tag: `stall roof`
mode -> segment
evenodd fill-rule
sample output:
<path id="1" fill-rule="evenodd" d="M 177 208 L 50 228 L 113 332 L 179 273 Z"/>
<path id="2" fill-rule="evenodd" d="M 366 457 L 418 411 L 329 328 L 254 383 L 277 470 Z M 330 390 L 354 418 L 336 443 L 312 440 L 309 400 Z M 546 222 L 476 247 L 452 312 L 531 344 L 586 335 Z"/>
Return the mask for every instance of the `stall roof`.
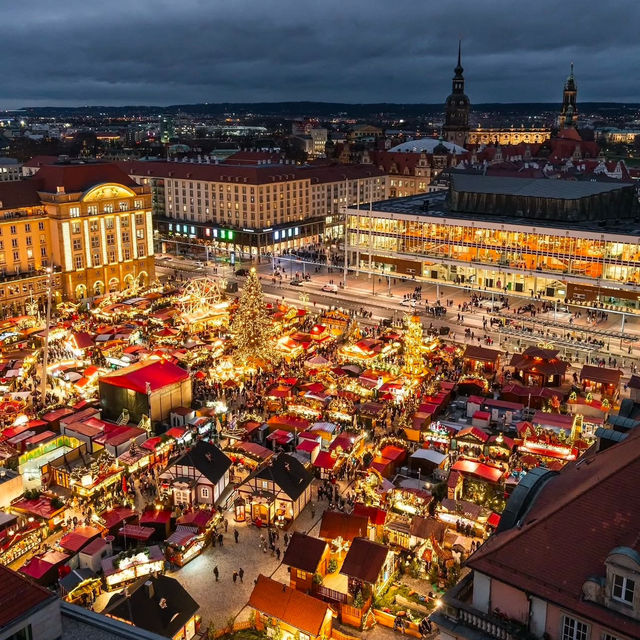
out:
<path id="1" fill-rule="evenodd" d="M 315 573 L 322 558 L 327 549 L 327 543 L 323 540 L 298 532 L 294 532 L 282 560 L 283 564 L 287 566 L 311 573 Z"/>
<path id="2" fill-rule="evenodd" d="M 452 470 L 460 472 L 469 475 L 473 475 L 489 482 L 496 483 L 503 477 L 503 471 L 497 468 L 485 464 L 470 460 L 459 460 L 452 466 Z"/>
<path id="3" fill-rule="evenodd" d="M 261 574 L 258 577 L 248 602 L 249 606 L 269 616 L 279 620 L 314 637 L 319 635 L 330 607 L 324 602 L 265 576 Z"/>
<path id="4" fill-rule="evenodd" d="M 119 535 L 123 537 L 139 541 L 146 541 L 154 534 L 155 530 L 151 527 L 147 527 L 130 524 L 126 524 L 118 530 Z"/>
<path id="5" fill-rule="evenodd" d="M 589 381 L 601 384 L 618 386 L 623 372 L 617 369 L 612 369 L 590 365 L 584 365 L 580 374 L 580 379 Z"/>
<path id="6" fill-rule="evenodd" d="M 178 525 L 173 533 L 166 539 L 166 543 L 170 545 L 183 546 L 187 544 L 198 535 L 198 529 L 195 527 L 182 525 Z"/>
<path id="7" fill-rule="evenodd" d="M 411 455 L 411 459 L 426 460 L 435 464 L 439 465 L 447 458 L 447 454 L 444 454 L 432 449 L 421 448 L 417 450 Z"/>
<path id="8" fill-rule="evenodd" d="M 334 468 L 337 461 L 337 457 L 334 457 L 330 452 L 324 451 L 320 451 L 313 464 L 314 467 L 327 470 L 330 470 Z"/>
<path id="9" fill-rule="evenodd" d="M 105 528 L 110 529 L 124 521 L 137 515 L 134 510 L 124 507 L 118 507 L 100 514 L 100 518 L 105 522 Z"/>
<path id="10" fill-rule="evenodd" d="M 304 439 L 297 445 L 296 450 L 298 451 L 302 451 L 310 453 L 314 451 L 319 447 L 319 443 L 317 441 L 309 439 Z"/>
<path id="11" fill-rule="evenodd" d="M 80 551 L 91 540 L 100 534 L 100 530 L 91 526 L 81 526 L 62 537 L 58 544 L 64 549 L 69 551 L 76 552 Z"/>
<path id="12" fill-rule="evenodd" d="M 475 361 L 493 363 L 497 362 L 501 354 L 501 351 L 486 348 L 481 346 L 467 345 L 463 357 L 466 359 L 470 359 Z"/>
<path id="13" fill-rule="evenodd" d="M 100 377 L 100 381 L 113 386 L 130 389 L 139 393 L 146 393 L 148 388 L 152 391 L 189 379 L 189 372 L 167 360 L 157 360 L 151 362 L 147 361 L 135 364 L 108 375 Z"/>
<path id="14" fill-rule="evenodd" d="M 370 584 L 375 584 L 380 573 L 384 565 L 389 549 L 385 546 L 361 537 L 354 539 L 348 551 L 341 569 L 340 573 L 353 578 L 359 579 Z"/>
<path id="15" fill-rule="evenodd" d="M 139 521 L 141 525 L 148 524 L 165 524 L 171 521 L 172 511 L 168 509 L 147 509 L 140 517 Z"/>
<path id="16" fill-rule="evenodd" d="M 328 510 L 323 513 L 319 534 L 321 538 L 333 540 L 339 537 L 346 541 L 351 541 L 355 538 L 367 536 L 368 516 L 361 516 L 353 514 L 348 514 L 337 511 Z"/>

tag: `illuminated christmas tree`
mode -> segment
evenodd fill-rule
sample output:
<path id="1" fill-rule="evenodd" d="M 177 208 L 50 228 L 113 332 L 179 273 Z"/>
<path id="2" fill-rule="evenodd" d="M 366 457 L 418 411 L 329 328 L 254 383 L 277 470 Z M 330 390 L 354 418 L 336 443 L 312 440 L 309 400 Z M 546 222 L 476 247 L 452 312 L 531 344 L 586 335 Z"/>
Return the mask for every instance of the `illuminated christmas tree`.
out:
<path id="1" fill-rule="evenodd" d="M 273 341 L 274 333 L 273 323 L 267 314 L 261 286 L 256 270 L 252 268 L 240 295 L 239 305 L 234 315 L 231 326 L 233 337 L 233 342 L 236 349 L 235 356 L 236 362 L 245 363 L 250 359 L 261 359 L 269 363 L 276 360 Z"/>
<path id="2" fill-rule="evenodd" d="M 405 325 L 404 342 L 404 372 L 411 375 L 418 375 L 424 372 L 423 345 L 423 326 L 418 316 L 405 316 L 404 321 Z"/>

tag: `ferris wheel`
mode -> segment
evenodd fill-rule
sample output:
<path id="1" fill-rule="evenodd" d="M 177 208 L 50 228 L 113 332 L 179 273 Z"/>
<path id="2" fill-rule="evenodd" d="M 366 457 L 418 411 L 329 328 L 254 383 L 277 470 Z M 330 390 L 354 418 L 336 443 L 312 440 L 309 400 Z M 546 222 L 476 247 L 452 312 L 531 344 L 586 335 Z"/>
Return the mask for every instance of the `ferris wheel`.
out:
<path id="1" fill-rule="evenodd" d="M 192 279 L 183 292 L 180 298 L 180 302 L 183 313 L 193 318 L 200 317 L 206 317 L 214 313 L 217 305 L 223 300 L 223 294 L 218 282 L 208 277 Z"/>

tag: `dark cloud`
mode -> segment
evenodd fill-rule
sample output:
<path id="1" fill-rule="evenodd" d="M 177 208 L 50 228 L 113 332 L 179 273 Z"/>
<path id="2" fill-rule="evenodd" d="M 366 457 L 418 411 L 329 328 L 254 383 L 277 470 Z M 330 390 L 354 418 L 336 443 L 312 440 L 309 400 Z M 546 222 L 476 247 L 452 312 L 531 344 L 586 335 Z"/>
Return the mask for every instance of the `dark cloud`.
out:
<path id="1" fill-rule="evenodd" d="M 170 104 L 195 102 L 309 100 L 356 102 L 442 102 L 449 91 L 458 38 L 463 37 L 463 60 L 471 102 L 558 102 L 570 62 L 575 61 L 580 101 L 640 101 L 637 71 L 640 55 L 637 27 L 640 22 L 640 4 L 631 0 L 609 0 L 603 3 L 545 0 L 533 2 L 494 0 L 312 0 L 115 0 L 100 2 L 93 0 L 34 0 L 3 4 L 0 14 L 0 41 L 2 45 L 2 72 L 0 76 L 0 107 L 55 104 Z"/>

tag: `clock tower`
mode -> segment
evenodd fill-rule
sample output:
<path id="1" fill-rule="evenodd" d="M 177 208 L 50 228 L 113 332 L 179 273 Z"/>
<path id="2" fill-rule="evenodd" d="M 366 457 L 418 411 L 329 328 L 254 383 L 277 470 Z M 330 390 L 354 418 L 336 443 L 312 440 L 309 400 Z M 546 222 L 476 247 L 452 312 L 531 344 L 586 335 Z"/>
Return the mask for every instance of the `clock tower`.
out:
<path id="1" fill-rule="evenodd" d="M 446 141 L 451 142 L 464 148 L 467 141 L 469 130 L 469 122 L 470 102 L 467 96 L 464 92 L 464 84 L 463 69 L 461 65 L 461 43 L 459 40 L 458 57 L 457 65 L 455 68 L 452 83 L 452 93 L 448 96 L 445 106 L 445 122 L 443 128 L 443 136 Z"/>

